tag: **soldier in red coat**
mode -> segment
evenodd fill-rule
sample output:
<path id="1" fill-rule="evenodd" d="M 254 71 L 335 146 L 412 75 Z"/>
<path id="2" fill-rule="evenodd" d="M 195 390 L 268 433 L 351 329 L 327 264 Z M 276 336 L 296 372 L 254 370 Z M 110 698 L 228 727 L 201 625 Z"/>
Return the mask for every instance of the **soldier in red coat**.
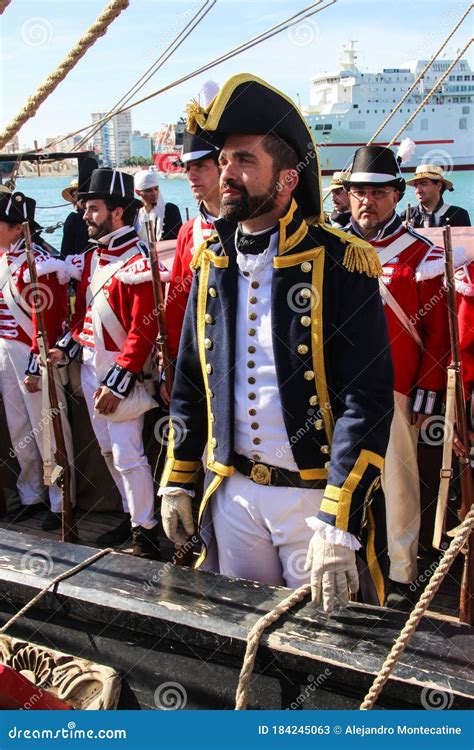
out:
<path id="1" fill-rule="evenodd" d="M 370 242 L 377 251 L 383 268 L 380 290 L 385 307 L 395 377 L 394 390 L 395 408 L 382 479 L 386 502 L 388 545 L 390 564 L 387 606 L 410 607 L 412 598 L 409 584 L 417 577 L 417 554 L 420 523 L 420 493 L 417 448 L 419 429 L 441 415 L 446 383 L 446 370 L 450 351 L 446 296 L 441 274 L 427 280 L 417 280 L 417 268 L 432 255 L 438 256 L 437 249 L 427 240 L 403 225 L 395 209 L 405 190 L 405 182 L 400 174 L 395 156 L 388 148 L 368 146 L 357 150 L 350 174 L 344 184 L 349 193 L 352 215 L 350 230 Z"/>
<path id="2" fill-rule="evenodd" d="M 185 223 L 179 231 L 168 293 L 166 303 L 169 354 L 173 361 L 177 357 L 183 321 L 192 280 L 192 272 L 190 265 L 194 251 L 215 231 L 214 222 L 219 215 L 220 207 L 219 200 L 219 183 L 218 150 L 198 136 L 185 131 L 181 160 L 185 167 L 186 173 L 193 195 L 198 202 L 199 214 Z M 169 404 L 169 397 L 165 383 L 161 383 L 160 394 L 165 404 Z"/>
<path id="3" fill-rule="evenodd" d="M 54 439 L 51 423 L 44 410 L 48 408 L 46 372 L 42 375 L 39 365 L 38 324 L 30 280 L 25 244 L 22 233 L 22 222 L 28 220 L 32 232 L 39 227 L 34 221 L 35 201 L 19 192 L 1 192 L 0 197 L 0 385 L 11 442 L 20 467 L 17 487 L 21 502 L 21 510 L 10 513 L 9 520 L 13 522 L 27 519 L 45 508 L 42 500 L 44 491 L 43 470 L 43 459 L 52 459 L 55 450 Z M 62 332 L 67 310 L 67 277 L 64 261 L 52 257 L 37 245 L 33 245 L 38 281 L 37 291 L 43 315 L 48 341 L 54 341 Z M 49 488 L 50 508 L 43 522 L 43 528 L 47 531 L 61 526 L 62 497 L 59 487 L 53 483 Z M 72 445 L 70 429 L 64 408 L 61 412 L 66 443 L 72 456 Z M 65 408 L 64 394 L 58 383 L 59 402 Z"/>
<path id="4" fill-rule="evenodd" d="M 68 333 L 59 340 L 51 354 L 51 361 L 57 362 L 82 354 L 81 382 L 93 428 L 106 464 L 120 491 L 123 503 L 124 518 L 118 528 L 99 537 L 98 542 L 105 545 L 120 544 L 132 536 L 134 555 L 158 559 L 159 551 L 154 514 L 154 496 L 151 470 L 144 452 L 142 433 L 145 412 L 157 404 L 143 385 L 147 374 L 151 373 L 151 357 L 157 333 L 157 323 L 150 266 L 146 248 L 133 227 L 133 222 L 140 203 L 134 197 L 132 176 L 110 169 L 97 169 L 92 175 L 88 192 L 80 196 L 86 203 L 85 219 L 91 244 L 85 253 L 68 259 L 72 277 L 77 279 L 76 308 Z"/>

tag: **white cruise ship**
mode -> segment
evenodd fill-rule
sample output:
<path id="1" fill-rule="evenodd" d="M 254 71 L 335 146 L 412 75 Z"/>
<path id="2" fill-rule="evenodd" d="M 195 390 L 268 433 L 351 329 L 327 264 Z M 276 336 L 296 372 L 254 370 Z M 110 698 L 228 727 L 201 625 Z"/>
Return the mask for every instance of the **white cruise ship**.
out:
<path id="1" fill-rule="evenodd" d="M 339 71 L 315 76 L 311 82 L 310 105 L 301 108 L 318 144 L 323 175 L 350 166 L 354 151 L 367 143 L 425 66 L 428 60 L 417 60 L 406 64 L 399 68 L 387 68 L 379 73 L 363 73 L 358 69 L 355 42 L 350 42 L 343 50 Z M 395 147 L 404 137 L 409 137 L 417 144 L 412 160 L 403 166 L 403 171 L 412 171 L 415 166 L 422 163 L 436 163 L 448 171 L 474 168 L 474 141 L 472 123 L 472 109 L 474 105 L 474 74 L 466 60 L 460 59 L 441 86 L 436 86 L 436 82 L 452 61 L 443 59 L 434 62 L 408 98 L 376 139 L 377 145 L 387 145 L 431 89 L 435 88 L 432 97 L 397 141 Z"/>

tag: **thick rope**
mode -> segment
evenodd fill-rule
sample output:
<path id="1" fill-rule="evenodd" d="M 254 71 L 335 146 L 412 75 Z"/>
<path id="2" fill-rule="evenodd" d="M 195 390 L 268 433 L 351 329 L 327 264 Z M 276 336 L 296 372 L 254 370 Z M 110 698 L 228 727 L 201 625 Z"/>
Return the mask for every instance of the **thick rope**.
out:
<path id="1" fill-rule="evenodd" d="M 2 15 L 7 6 L 10 4 L 11 0 L 0 0 L 0 15 Z"/>
<path id="2" fill-rule="evenodd" d="M 387 148 L 393 145 L 408 126 L 422 109 L 433 95 L 434 91 L 434 87 L 427 95 L 401 128 L 389 142 Z M 473 41 L 472 37 L 446 70 L 437 81 L 436 87 L 439 87 L 447 77 L 456 64 L 467 50 Z"/>
<path id="3" fill-rule="evenodd" d="M 253 626 L 248 635 L 246 650 L 236 693 L 236 701 L 235 710 L 245 710 L 247 706 L 248 694 L 248 690 L 254 666 L 255 660 L 260 638 L 264 630 L 276 621 L 290 609 L 304 599 L 311 592 L 311 587 L 308 583 L 295 590 L 272 610 L 260 618 Z"/>
<path id="4" fill-rule="evenodd" d="M 3 634 L 9 628 L 22 616 L 40 600 L 48 591 L 52 587 L 63 580 L 79 572 L 107 554 L 114 552 L 113 548 L 107 548 L 101 550 L 81 563 L 57 576 L 52 580 L 4 625 L 0 629 L 0 634 Z"/>
<path id="5" fill-rule="evenodd" d="M 318 0 L 306 8 L 244 43 L 190 73 L 155 91 L 117 110 L 115 114 L 127 111 L 198 76 L 242 53 L 264 42 L 294 25 L 328 8 L 338 0 Z M 59 138 L 49 145 L 49 149 L 55 147 L 60 143 L 74 136 L 89 130 L 90 124 L 86 126 Z M 322 7 L 313 8 L 323 3 L 328 3 Z M 97 126 L 107 119 L 103 117 L 103 121 L 97 121 Z"/>
<path id="6" fill-rule="evenodd" d="M 27 101 L 16 117 L 9 123 L 0 135 L 0 150 L 17 133 L 24 123 L 28 121 L 36 112 L 40 106 L 56 88 L 99 37 L 105 34 L 109 26 L 129 4 L 129 0 L 112 0 L 88 30 L 54 72 L 48 76 L 44 83 L 39 86 L 36 91 Z"/>
<path id="7" fill-rule="evenodd" d="M 409 617 L 393 646 L 382 667 L 378 673 L 369 691 L 360 706 L 360 710 L 368 710 L 372 709 L 394 668 L 399 658 L 407 646 L 425 612 L 448 572 L 454 560 L 468 539 L 474 526 L 474 504 L 461 524 L 454 538 L 418 602 Z"/>
<path id="8" fill-rule="evenodd" d="M 470 3 L 463 15 L 449 34 L 445 39 L 442 44 L 431 57 L 430 59 L 418 76 L 405 93 L 397 104 L 388 115 L 374 134 L 366 144 L 370 146 L 397 112 L 399 108 L 405 101 L 427 71 L 438 57 L 448 42 L 463 22 L 466 17 L 472 9 L 474 3 Z M 432 88 L 435 89 L 438 84 Z"/>

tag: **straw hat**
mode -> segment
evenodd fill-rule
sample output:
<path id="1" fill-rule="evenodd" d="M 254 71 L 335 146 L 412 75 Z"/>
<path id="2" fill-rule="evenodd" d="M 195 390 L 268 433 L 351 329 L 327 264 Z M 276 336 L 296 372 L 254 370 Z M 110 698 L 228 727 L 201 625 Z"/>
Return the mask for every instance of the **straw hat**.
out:
<path id="1" fill-rule="evenodd" d="M 77 192 L 79 185 L 78 179 L 73 179 L 68 187 L 63 190 L 61 194 L 63 199 L 68 202 L 73 203 L 77 203 Z M 71 191 L 76 191 L 76 196 L 74 199 L 71 194 Z"/>
<path id="2" fill-rule="evenodd" d="M 331 182 L 328 188 L 329 191 L 335 190 L 343 188 L 343 180 L 347 179 L 347 173 L 343 171 L 337 171 L 332 174 Z"/>
<path id="3" fill-rule="evenodd" d="M 444 172 L 440 166 L 431 164 L 422 164 L 416 168 L 415 174 L 411 179 L 407 180 L 407 185 L 414 186 L 418 180 L 427 179 L 443 182 L 447 190 L 451 191 L 454 189 L 452 183 L 444 177 Z"/>

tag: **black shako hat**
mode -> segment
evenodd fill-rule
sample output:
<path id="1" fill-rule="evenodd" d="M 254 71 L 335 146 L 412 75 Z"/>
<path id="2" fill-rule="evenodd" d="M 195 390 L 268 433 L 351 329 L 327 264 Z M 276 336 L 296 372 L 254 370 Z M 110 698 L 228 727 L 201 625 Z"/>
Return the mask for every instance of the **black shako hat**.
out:
<path id="1" fill-rule="evenodd" d="M 251 74 L 240 74 L 231 77 L 222 87 L 210 104 L 205 109 L 195 100 L 187 106 L 187 130 L 220 149 L 223 145 L 227 136 L 234 134 L 255 135 L 273 134 L 290 144 L 297 152 L 299 161 L 297 169 L 299 176 L 299 183 L 293 195 L 304 217 L 318 222 L 322 220 L 321 184 L 319 163 L 315 144 L 307 124 L 292 100 L 263 80 Z"/>
<path id="2" fill-rule="evenodd" d="M 351 185 L 366 184 L 381 186 L 389 186 L 393 187 L 400 192 L 400 200 L 405 192 L 406 184 L 399 170 L 399 165 L 394 153 L 388 148 L 380 146 L 365 146 L 358 149 L 355 153 L 353 162 L 348 174 L 346 172 L 346 177 L 343 181 L 344 186 L 347 190 Z"/>
<path id="3" fill-rule="evenodd" d="M 35 215 L 36 201 L 20 192 L 2 192 L 0 194 L 0 220 L 12 225 L 22 223 L 28 220 L 31 232 L 36 232 L 42 228 L 35 220 Z"/>
<path id="4" fill-rule="evenodd" d="M 203 159 L 210 158 L 217 160 L 219 152 L 219 149 L 198 135 L 189 132 L 185 130 L 183 138 L 183 151 L 180 158 L 180 162 L 183 164 Z"/>
<path id="5" fill-rule="evenodd" d="M 143 204 L 135 197 L 133 176 L 115 169 L 107 168 L 100 168 L 93 171 L 92 172 L 87 190 L 78 192 L 78 198 L 85 201 L 90 199 L 99 198 L 104 200 L 109 199 L 113 199 L 114 203 L 125 208 L 131 206 L 137 209 L 141 208 Z"/>

